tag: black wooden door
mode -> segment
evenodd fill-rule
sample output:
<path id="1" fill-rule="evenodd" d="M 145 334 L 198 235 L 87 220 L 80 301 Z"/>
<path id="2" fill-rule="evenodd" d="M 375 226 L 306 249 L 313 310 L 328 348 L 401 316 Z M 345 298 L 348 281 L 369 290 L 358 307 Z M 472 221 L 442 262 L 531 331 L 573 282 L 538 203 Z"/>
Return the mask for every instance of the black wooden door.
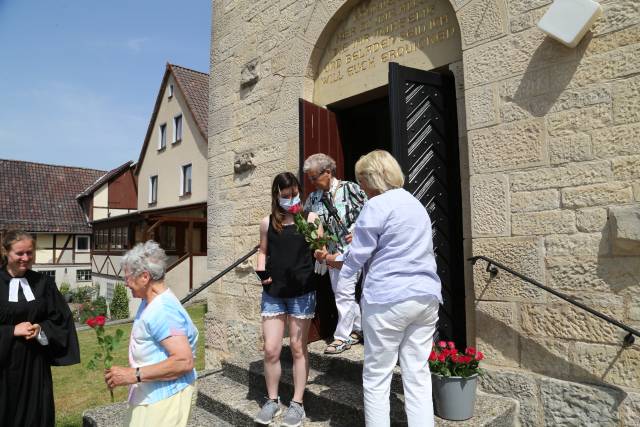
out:
<path id="1" fill-rule="evenodd" d="M 391 63 L 389 73 L 389 96 L 391 116 L 392 148 L 393 154 L 402 166 L 406 178 L 405 189 L 413 194 L 426 207 L 432 223 L 433 242 L 439 276 L 441 280 L 444 303 L 440 308 L 438 329 L 437 333 L 440 339 L 453 340 L 459 346 L 466 345 L 464 278 L 464 262 L 462 238 L 461 199 L 456 108 L 453 76 L 448 73 L 440 73 L 418 70 Z"/>

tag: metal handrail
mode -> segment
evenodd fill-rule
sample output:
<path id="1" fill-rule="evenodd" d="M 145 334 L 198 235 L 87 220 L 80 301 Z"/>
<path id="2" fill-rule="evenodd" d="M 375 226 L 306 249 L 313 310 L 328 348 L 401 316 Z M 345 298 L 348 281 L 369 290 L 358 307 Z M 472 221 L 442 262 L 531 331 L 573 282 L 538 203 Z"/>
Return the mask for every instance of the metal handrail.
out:
<path id="1" fill-rule="evenodd" d="M 548 287 L 535 280 L 515 271 L 492 259 L 484 256 L 475 256 L 468 259 L 474 266 L 479 259 L 481 259 L 487 262 L 486 271 L 490 273 L 492 279 L 498 274 L 498 269 L 501 269 L 558 297 L 588 312 L 593 315 L 602 319 L 628 332 L 623 341 L 623 347 L 631 346 L 635 341 L 635 336 L 640 337 L 640 331 L 622 323 L 611 317 L 597 311 L 592 308 L 585 305 L 562 293 Z"/>
<path id="2" fill-rule="evenodd" d="M 183 304 L 183 305 L 205 289 L 228 273 L 257 252 L 259 247 L 257 244 L 252 250 L 242 257 L 237 260 L 232 264 L 226 268 L 221 272 L 206 282 L 201 285 L 198 289 L 192 292 L 179 301 Z"/>

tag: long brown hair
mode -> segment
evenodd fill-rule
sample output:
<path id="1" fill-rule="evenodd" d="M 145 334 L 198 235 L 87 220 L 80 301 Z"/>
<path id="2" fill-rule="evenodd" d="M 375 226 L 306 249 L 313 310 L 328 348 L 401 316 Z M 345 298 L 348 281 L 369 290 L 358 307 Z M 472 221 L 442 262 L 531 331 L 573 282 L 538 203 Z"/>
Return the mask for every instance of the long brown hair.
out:
<path id="1" fill-rule="evenodd" d="M 272 184 L 271 215 L 271 221 L 272 225 L 277 232 L 281 232 L 283 227 L 282 225 L 286 212 L 279 204 L 278 200 L 281 190 L 294 187 L 300 191 L 300 185 L 298 180 L 295 175 L 289 172 L 282 172 L 275 177 Z"/>
<path id="2" fill-rule="evenodd" d="M 29 240 L 34 244 L 35 240 L 32 235 L 22 230 L 10 230 L 5 232 L 2 239 L 2 243 L 0 259 L 0 267 L 6 267 L 7 263 L 7 255 L 11 248 L 14 243 L 20 241 L 25 240 Z"/>

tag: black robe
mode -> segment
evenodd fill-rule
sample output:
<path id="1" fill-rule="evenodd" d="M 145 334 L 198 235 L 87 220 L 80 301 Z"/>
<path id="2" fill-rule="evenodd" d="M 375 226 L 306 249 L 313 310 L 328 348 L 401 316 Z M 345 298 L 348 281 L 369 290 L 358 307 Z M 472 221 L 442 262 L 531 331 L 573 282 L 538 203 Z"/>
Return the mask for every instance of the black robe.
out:
<path id="1" fill-rule="evenodd" d="M 72 314 L 52 278 L 33 271 L 27 271 L 25 276 L 36 299 L 27 303 L 20 285 L 18 289 L 18 302 L 8 302 L 10 277 L 5 268 L 0 270 L 0 427 L 53 427 L 55 423 L 55 411 L 51 370 L 52 365 L 60 366 L 80 363 L 80 355 L 78 341 Z M 35 338 L 28 341 L 23 337 L 13 337 L 14 325 L 25 321 L 39 324 L 50 343 L 43 347 Z"/>

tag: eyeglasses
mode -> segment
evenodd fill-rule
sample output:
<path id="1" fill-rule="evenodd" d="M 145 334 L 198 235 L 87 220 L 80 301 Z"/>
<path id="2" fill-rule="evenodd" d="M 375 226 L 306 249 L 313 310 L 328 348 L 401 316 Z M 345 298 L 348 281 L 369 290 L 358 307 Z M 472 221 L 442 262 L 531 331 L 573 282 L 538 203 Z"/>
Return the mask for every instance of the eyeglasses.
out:
<path id="1" fill-rule="evenodd" d="M 311 182 L 315 182 L 318 179 L 323 175 L 328 172 L 328 170 L 324 170 L 324 171 L 320 173 L 317 175 L 313 176 L 309 174 L 308 177 L 309 178 Z"/>

